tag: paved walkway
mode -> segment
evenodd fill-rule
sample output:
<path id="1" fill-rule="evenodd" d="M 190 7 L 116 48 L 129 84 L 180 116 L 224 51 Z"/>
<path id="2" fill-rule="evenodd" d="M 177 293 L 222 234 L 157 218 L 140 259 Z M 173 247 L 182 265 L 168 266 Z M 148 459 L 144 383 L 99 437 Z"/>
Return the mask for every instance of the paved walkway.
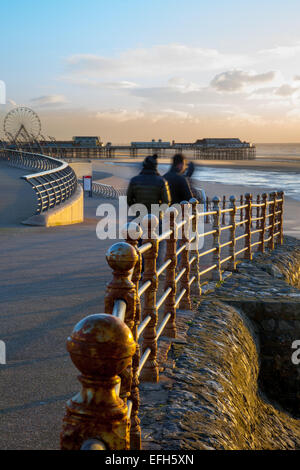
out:
<path id="1" fill-rule="evenodd" d="M 37 203 L 35 193 L 28 182 L 27 182 L 20 177 L 26 175 L 26 170 L 22 170 L 10 167 L 6 163 L 0 162 L 0 227 L 17 226 L 23 221 L 35 213 Z M 27 170 L 27 174 L 29 174 L 30 170 Z"/>
<path id="2" fill-rule="evenodd" d="M 64 227 L 45 228 L 21 226 L 20 222 L 31 215 L 34 207 L 34 194 L 26 182 L 15 177 L 23 175 L 24 171 L 0 166 L 0 340 L 5 341 L 7 349 L 7 365 L 0 365 L 0 421 L 1 449 L 58 449 L 61 426 L 66 400 L 79 390 L 78 375 L 70 360 L 65 348 L 66 339 L 77 322 L 87 315 L 104 311 L 104 290 L 112 272 L 105 261 L 105 254 L 112 240 L 100 241 L 96 236 L 96 227 L 99 220 L 95 215 L 97 206 L 102 202 L 109 202 L 98 198 L 85 198 L 85 223 Z M 15 204 L 20 203 L 16 211 Z"/>
<path id="3" fill-rule="evenodd" d="M 105 260 L 105 254 L 112 241 L 99 241 L 96 236 L 96 226 L 99 219 L 95 217 L 97 205 L 102 201 L 98 198 L 85 198 L 85 223 L 64 227 L 49 228 L 24 226 L 16 223 L 25 218 L 20 208 L 9 218 L 9 208 L 13 203 L 13 190 L 17 190 L 16 202 L 27 193 L 22 180 L 13 179 L 13 175 L 25 174 L 22 170 L 1 168 L 1 193 L 10 195 L 1 204 L 2 223 L 0 227 L 0 340 L 5 341 L 7 350 L 7 365 L 0 365 L 0 423 L 1 449 L 59 449 L 59 436 L 66 400 L 79 390 L 76 371 L 71 362 L 65 348 L 66 339 L 76 323 L 86 315 L 103 312 L 103 305 L 105 286 L 112 273 Z M 4 184 L 9 185 L 9 180 L 12 185 L 9 192 L 4 192 Z M 28 205 L 24 203 L 24 208 L 29 209 Z"/>

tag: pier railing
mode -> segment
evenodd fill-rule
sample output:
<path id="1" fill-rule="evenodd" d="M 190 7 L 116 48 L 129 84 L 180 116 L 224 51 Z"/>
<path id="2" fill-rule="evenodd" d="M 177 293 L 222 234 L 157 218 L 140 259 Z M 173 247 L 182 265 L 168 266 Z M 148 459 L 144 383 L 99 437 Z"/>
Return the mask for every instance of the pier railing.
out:
<path id="1" fill-rule="evenodd" d="M 39 214 L 62 203 L 71 197 L 77 189 L 77 178 L 73 169 L 65 162 L 45 155 L 15 150 L 4 149 L 0 151 L 1 157 L 7 161 L 12 166 L 24 169 L 30 169 L 36 172 L 22 177 L 25 180 L 31 185 L 37 196 L 37 205 L 36 214 Z"/>
<path id="2" fill-rule="evenodd" d="M 182 202 L 179 208 L 171 207 L 164 213 L 164 219 L 168 219 L 168 229 L 157 235 L 159 220 L 151 214 L 143 219 L 141 226 L 131 222 L 124 227 L 123 235 L 126 241 L 116 243 L 108 250 L 107 261 L 112 270 L 112 279 L 107 288 L 105 299 L 105 313 L 88 316 L 76 325 L 71 336 L 67 339 L 67 347 L 73 362 L 80 371 L 81 391 L 68 402 L 61 435 L 61 448 L 66 450 L 87 449 L 112 450 L 141 449 L 141 431 L 139 415 L 139 381 L 159 382 L 159 368 L 158 357 L 159 339 L 163 336 L 171 339 L 177 336 L 176 314 L 178 309 L 191 310 L 193 297 L 199 300 L 203 288 L 209 280 L 222 281 L 224 276 L 235 270 L 238 262 L 244 259 L 251 260 L 254 253 L 274 249 L 275 245 L 283 243 L 283 215 L 284 193 L 259 194 L 254 202 L 251 193 L 241 197 L 238 202 L 234 196 L 220 201 L 218 197 L 212 198 L 212 207 L 207 209 L 195 199 Z M 165 258 L 161 265 L 157 266 L 159 246 L 165 243 Z"/>

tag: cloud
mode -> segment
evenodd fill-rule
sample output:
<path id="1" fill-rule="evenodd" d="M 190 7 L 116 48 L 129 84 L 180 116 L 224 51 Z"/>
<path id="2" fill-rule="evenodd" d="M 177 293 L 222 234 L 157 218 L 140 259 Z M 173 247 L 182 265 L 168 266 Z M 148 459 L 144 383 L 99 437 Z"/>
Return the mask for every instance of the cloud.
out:
<path id="1" fill-rule="evenodd" d="M 245 112 L 240 111 L 239 113 L 234 112 L 228 113 L 228 117 L 227 115 L 226 120 L 228 122 L 241 123 L 245 123 L 257 125 L 265 125 L 266 121 L 262 118 L 262 116 L 256 114 L 252 114 Z"/>
<path id="2" fill-rule="evenodd" d="M 189 81 L 188 81 L 183 78 L 178 77 L 174 77 L 170 79 L 169 78 L 167 85 L 169 88 L 174 89 L 178 91 L 183 93 L 187 93 L 195 91 L 199 91 L 204 88 L 203 87 L 196 83 Z"/>
<path id="3" fill-rule="evenodd" d="M 254 85 L 258 83 L 268 82 L 272 81 L 275 77 L 276 73 L 274 71 L 270 71 L 265 73 L 257 74 L 243 71 L 239 70 L 228 70 L 230 71 L 223 72 L 215 76 L 211 82 L 210 85 L 218 91 L 223 92 L 233 92 L 242 91 L 246 85 Z"/>
<path id="4" fill-rule="evenodd" d="M 175 73 L 189 72 L 205 70 L 214 70 L 222 68 L 235 67 L 241 66 L 249 63 L 249 58 L 240 54 L 230 54 L 222 53 L 215 49 L 210 49 L 190 46 L 179 44 L 170 44 L 166 45 L 159 45 L 146 48 L 133 49 L 122 52 L 117 57 L 111 58 L 89 54 L 78 54 L 70 56 L 66 60 L 68 70 L 77 74 L 83 74 L 91 76 L 99 75 L 104 76 L 114 76 L 119 73 L 122 76 L 136 76 L 149 77 L 165 75 L 169 76 Z"/>
<path id="5" fill-rule="evenodd" d="M 196 122 L 198 121 L 196 117 L 187 112 L 170 108 L 166 108 L 159 111 L 159 112 L 139 110 L 133 111 L 129 111 L 125 109 L 114 109 L 97 112 L 95 116 L 96 119 L 105 120 L 109 120 L 113 121 L 117 123 L 124 123 L 130 121 L 136 121 L 140 122 L 143 120 L 153 123 L 163 120 L 173 121 L 180 122 L 185 122 L 189 121 Z"/>
<path id="6" fill-rule="evenodd" d="M 283 85 L 277 88 L 275 92 L 276 95 L 283 96 L 291 96 L 299 90 L 299 88 L 297 87 L 293 87 L 288 84 L 283 84 Z"/>
<path id="7" fill-rule="evenodd" d="M 137 120 L 145 117 L 145 113 L 142 111 L 131 111 L 124 109 L 113 109 L 111 110 L 107 110 L 99 112 L 96 113 L 96 119 L 106 119 L 120 123 L 135 120 Z"/>
<path id="8" fill-rule="evenodd" d="M 69 76 L 62 76 L 60 80 L 71 84 L 89 88 L 108 89 L 128 89 L 135 88 L 139 86 L 137 83 L 130 81 L 123 80 L 110 82 L 106 82 L 94 80 L 86 78 L 81 78 Z"/>
<path id="9" fill-rule="evenodd" d="M 299 121 L 300 119 L 300 110 L 299 108 L 295 108 L 287 112 L 287 114 L 286 114 L 288 118 L 294 121 Z"/>
<path id="10" fill-rule="evenodd" d="M 60 106 L 69 103 L 64 95 L 44 95 L 46 96 L 42 96 L 29 100 L 32 102 L 37 106 L 44 107 L 51 107 Z"/>
<path id="11" fill-rule="evenodd" d="M 271 58 L 275 58 L 288 59 L 294 57 L 300 53 L 300 43 L 298 42 L 296 43 L 291 45 L 285 46 L 277 46 L 273 48 L 260 50 L 258 53 L 260 55 L 267 56 Z"/>

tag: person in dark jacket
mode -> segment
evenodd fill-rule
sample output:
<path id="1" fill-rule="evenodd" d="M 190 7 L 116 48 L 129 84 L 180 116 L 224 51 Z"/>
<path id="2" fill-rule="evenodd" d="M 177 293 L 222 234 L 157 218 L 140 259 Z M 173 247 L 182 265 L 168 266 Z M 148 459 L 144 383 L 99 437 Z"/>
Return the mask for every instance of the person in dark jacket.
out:
<path id="1" fill-rule="evenodd" d="M 157 155 L 145 157 L 142 170 L 139 175 L 133 177 L 130 181 L 127 192 L 127 202 L 129 206 L 136 204 L 142 204 L 147 207 L 148 213 L 151 213 L 151 204 L 160 205 L 165 204 L 170 205 L 171 200 L 168 183 L 165 180 L 158 172 L 157 167 Z M 159 245 L 157 264 L 159 267 L 163 261 L 164 253 L 164 246 L 162 242 Z M 159 225 L 159 234 L 162 230 L 162 219 L 163 215 L 160 211 L 159 216 L 160 216 Z M 143 264 L 142 271 L 144 268 L 144 259 Z M 139 243 L 143 242 L 139 239 Z"/>
<path id="2" fill-rule="evenodd" d="M 151 204 L 170 204 L 171 199 L 168 184 L 162 176 L 158 174 L 157 165 L 157 155 L 145 157 L 142 170 L 139 175 L 133 177 L 130 181 L 127 192 L 127 202 L 129 206 L 136 204 L 143 204 L 147 207 L 148 213 L 151 213 Z"/>
<path id="3" fill-rule="evenodd" d="M 193 193 L 190 186 L 189 182 L 187 178 L 184 174 L 186 170 L 186 157 L 182 154 L 175 154 L 173 158 L 173 162 L 171 167 L 169 171 L 164 175 L 165 180 L 168 182 L 170 190 L 171 196 L 171 204 L 180 204 L 183 200 L 189 201 L 193 197 Z"/>

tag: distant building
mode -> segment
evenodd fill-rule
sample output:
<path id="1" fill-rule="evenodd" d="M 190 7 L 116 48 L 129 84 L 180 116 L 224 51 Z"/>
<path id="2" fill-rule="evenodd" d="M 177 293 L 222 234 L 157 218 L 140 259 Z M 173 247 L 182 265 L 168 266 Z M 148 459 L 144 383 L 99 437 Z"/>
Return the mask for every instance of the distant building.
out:
<path id="1" fill-rule="evenodd" d="M 136 148 L 171 148 L 171 143 L 169 142 L 163 142 L 161 138 L 157 141 L 156 142 L 153 138 L 151 142 L 131 142 L 131 147 Z"/>
<path id="2" fill-rule="evenodd" d="M 203 139 L 199 139 L 195 142 L 194 146 L 199 146 L 205 148 L 247 148 L 251 147 L 251 144 L 246 142 L 242 142 L 240 139 L 236 138 L 205 138 Z"/>
<path id="3" fill-rule="evenodd" d="M 93 148 L 97 147 L 102 146 L 102 141 L 101 143 L 100 137 L 96 136 L 74 136 L 73 139 L 74 144 L 84 148 Z"/>
<path id="4" fill-rule="evenodd" d="M 42 145 L 48 147 L 52 148 L 56 148 L 56 147 L 69 149 L 74 148 L 85 148 L 85 149 L 102 147 L 103 144 L 98 136 L 76 136 L 69 140 L 61 140 L 55 141 L 57 140 L 47 141 L 41 141 Z"/>

